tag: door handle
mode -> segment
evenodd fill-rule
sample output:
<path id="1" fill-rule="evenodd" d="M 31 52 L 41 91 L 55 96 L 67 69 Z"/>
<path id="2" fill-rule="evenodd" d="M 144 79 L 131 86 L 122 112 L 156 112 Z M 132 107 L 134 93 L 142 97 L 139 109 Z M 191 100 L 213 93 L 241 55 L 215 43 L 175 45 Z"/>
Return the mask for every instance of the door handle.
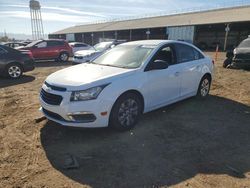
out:
<path id="1" fill-rule="evenodd" d="M 179 76 L 180 74 L 180 72 L 175 72 L 175 76 Z"/>

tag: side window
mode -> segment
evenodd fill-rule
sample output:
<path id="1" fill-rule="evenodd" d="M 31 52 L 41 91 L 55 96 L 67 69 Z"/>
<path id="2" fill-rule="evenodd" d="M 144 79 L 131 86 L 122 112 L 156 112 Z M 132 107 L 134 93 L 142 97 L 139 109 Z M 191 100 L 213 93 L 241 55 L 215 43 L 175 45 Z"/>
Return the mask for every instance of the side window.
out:
<path id="1" fill-rule="evenodd" d="M 48 42 L 48 47 L 59 46 L 63 45 L 63 42 L 59 41 L 48 41 L 47 44 Z"/>
<path id="2" fill-rule="evenodd" d="M 157 60 L 161 60 L 165 61 L 170 65 L 176 64 L 175 63 L 175 58 L 173 48 L 169 46 L 165 47 L 164 47 L 158 51 L 156 55 L 154 56 L 153 61 Z"/>
<path id="3" fill-rule="evenodd" d="M 195 49 L 193 49 L 194 51 L 195 60 L 202 59 L 204 58 L 204 55 L 203 55 L 198 51 Z"/>
<path id="4" fill-rule="evenodd" d="M 178 63 L 180 63 L 192 61 L 197 60 L 205 57 L 198 51 L 194 48 L 190 46 L 183 44 L 175 44 L 176 46 L 177 55 L 177 59 Z"/>
<path id="5" fill-rule="evenodd" d="M 47 47 L 47 42 L 41 42 L 37 44 L 36 43 L 37 48 L 43 48 Z"/>

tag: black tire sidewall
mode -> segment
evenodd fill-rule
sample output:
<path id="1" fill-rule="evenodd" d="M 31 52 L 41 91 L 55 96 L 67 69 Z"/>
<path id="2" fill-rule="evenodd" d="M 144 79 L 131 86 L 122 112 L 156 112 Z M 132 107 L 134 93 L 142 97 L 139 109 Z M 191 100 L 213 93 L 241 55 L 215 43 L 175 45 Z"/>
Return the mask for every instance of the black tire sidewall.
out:
<path id="1" fill-rule="evenodd" d="M 23 72 L 22 66 L 17 63 L 11 63 L 7 65 L 5 69 L 5 75 L 9 78 L 14 79 L 18 79 L 22 76 Z M 11 66 L 16 66 L 20 68 L 21 72 L 20 76 L 15 78 L 10 76 L 8 72 L 8 71 Z"/>
<path id="2" fill-rule="evenodd" d="M 117 130 L 121 131 L 125 131 L 130 129 L 134 127 L 138 122 L 142 114 L 142 102 L 139 96 L 133 93 L 128 93 L 124 94 L 118 98 L 113 106 L 113 107 L 111 111 L 109 123 L 111 127 Z M 119 121 L 118 120 L 118 113 L 120 106 L 125 100 L 129 99 L 130 98 L 136 101 L 138 105 L 139 111 L 135 121 L 132 125 L 128 126 L 124 127 L 126 126 L 121 125 Z"/>
<path id="3" fill-rule="evenodd" d="M 226 67 L 232 63 L 232 60 L 230 59 L 226 59 L 223 63 L 223 68 L 228 68 Z"/>

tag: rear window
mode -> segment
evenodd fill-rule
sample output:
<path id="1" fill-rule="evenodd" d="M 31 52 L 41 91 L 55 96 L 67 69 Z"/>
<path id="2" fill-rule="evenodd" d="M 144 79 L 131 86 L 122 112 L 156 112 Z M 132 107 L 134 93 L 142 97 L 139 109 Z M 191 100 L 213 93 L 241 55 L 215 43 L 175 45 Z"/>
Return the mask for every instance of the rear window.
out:
<path id="1" fill-rule="evenodd" d="M 241 48 L 250 48 L 250 39 L 245 39 L 247 40 L 244 40 L 240 43 L 238 47 Z"/>
<path id="2" fill-rule="evenodd" d="M 47 41 L 47 45 L 50 46 L 63 46 L 64 44 L 64 42 L 62 41 Z"/>
<path id="3" fill-rule="evenodd" d="M 199 51 L 192 47 L 188 45 L 182 44 L 175 44 L 176 48 L 177 56 L 178 63 L 180 63 L 196 60 L 204 58 L 204 57 Z"/>
<path id="4" fill-rule="evenodd" d="M 83 44 L 75 44 L 74 47 L 87 47 L 89 45 Z"/>
<path id="5" fill-rule="evenodd" d="M 0 47 L 0 54 L 2 54 L 6 53 L 6 51 Z"/>

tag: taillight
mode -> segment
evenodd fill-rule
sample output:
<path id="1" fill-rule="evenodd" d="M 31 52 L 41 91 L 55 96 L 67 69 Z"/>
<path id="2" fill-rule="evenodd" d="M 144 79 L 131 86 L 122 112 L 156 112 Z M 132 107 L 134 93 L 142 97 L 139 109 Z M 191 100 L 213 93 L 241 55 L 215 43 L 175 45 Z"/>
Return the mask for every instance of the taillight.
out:
<path id="1" fill-rule="evenodd" d="M 27 53 L 30 58 L 33 59 L 33 55 L 31 51 L 28 51 Z"/>
<path id="2" fill-rule="evenodd" d="M 213 59 L 212 62 L 213 66 L 215 63 L 215 61 Z"/>

